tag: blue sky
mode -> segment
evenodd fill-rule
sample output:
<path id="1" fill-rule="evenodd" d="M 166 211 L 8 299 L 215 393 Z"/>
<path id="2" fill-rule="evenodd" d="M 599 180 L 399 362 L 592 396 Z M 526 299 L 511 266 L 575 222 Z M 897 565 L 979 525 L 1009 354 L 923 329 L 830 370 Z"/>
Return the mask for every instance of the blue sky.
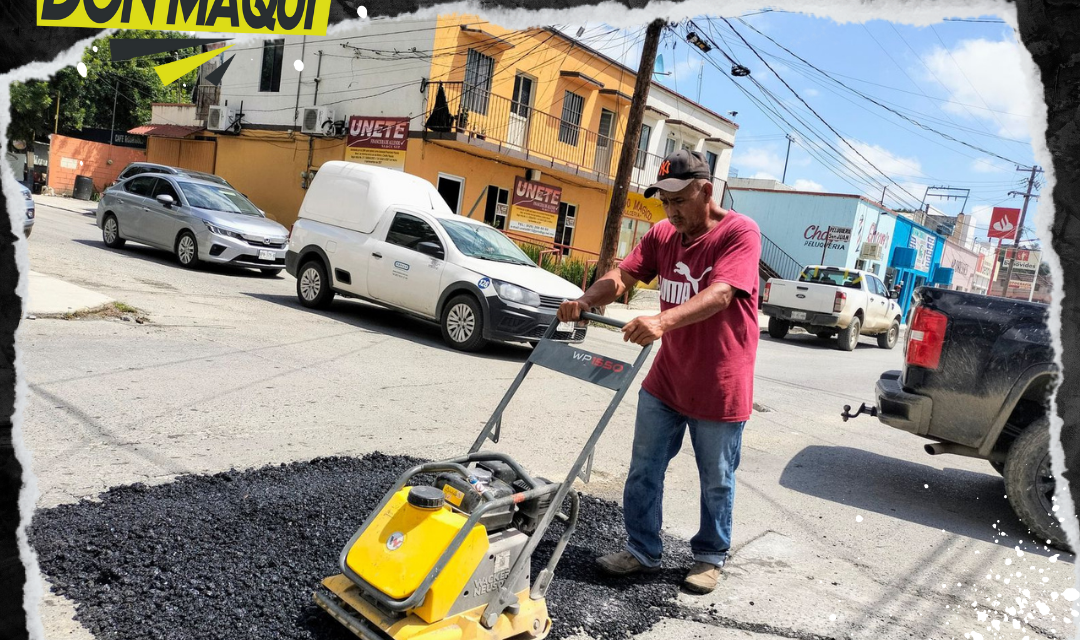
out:
<path id="1" fill-rule="evenodd" d="M 698 101 L 721 114 L 736 111 L 739 126 L 731 168 L 741 177 L 782 177 L 788 132 L 794 136 L 785 183 L 805 190 L 863 194 L 877 201 L 887 185 L 886 206 L 906 208 L 918 207 L 928 185 L 971 189 L 964 211 L 976 215 L 976 238 L 985 237 L 992 206 L 1021 207 L 1022 197 L 1009 195 L 1009 191 L 1023 191 L 1027 174 L 1016 171 L 1016 164 L 1030 166 L 1035 163 L 1030 142 L 1030 118 L 1035 106 L 1026 73 L 1030 63 L 1012 28 L 995 16 L 916 27 L 878 20 L 862 24 L 840 24 L 829 19 L 784 12 L 764 12 L 739 18 L 695 17 L 699 32 L 719 45 L 705 56 L 672 33 L 665 34 L 660 50 L 666 75 L 654 78 L 692 99 Z M 625 30 L 589 43 L 635 68 L 639 61 L 641 28 Z M 736 82 L 757 99 L 770 104 L 762 89 L 794 111 L 795 116 L 772 104 L 787 122 L 768 113 L 736 87 Z M 960 211 L 961 201 L 929 198 L 925 201 L 950 215 Z M 721 50 L 751 71 L 750 77 L 731 78 L 731 64 Z M 1031 200 L 1024 238 L 1035 238 L 1034 223 L 1038 200 Z M 929 131 L 838 85 L 845 85 L 933 130 Z M 793 56 L 792 52 L 828 74 L 830 80 Z M 824 123 L 796 98 L 791 88 L 822 118 Z M 677 30 L 679 37 L 694 28 L 682 24 Z"/>

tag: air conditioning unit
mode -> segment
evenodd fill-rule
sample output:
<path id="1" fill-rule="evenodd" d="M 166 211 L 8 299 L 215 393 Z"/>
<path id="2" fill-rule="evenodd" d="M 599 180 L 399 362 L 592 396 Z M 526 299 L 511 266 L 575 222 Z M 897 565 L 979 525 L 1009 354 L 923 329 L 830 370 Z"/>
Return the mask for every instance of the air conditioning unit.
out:
<path id="1" fill-rule="evenodd" d="M 333 132 L 334 114 L 333 109 L 326 107 L 304 107 L 302 117 L 301 132 L 305 134 L 316 135 L 327 135 Z"/>
<path id="2" fill-rule="evenodd" d="M 213 131 L 222 131 L 230 129 L 233 124 L 236 117 L 236 109 L 223 106 L 210 106 L 207 119 L 207 129 Z"/>
<path id="3" fill-rule="evenodd" d="M 881 262 L 883 255 L 883 245 L 865 242 L 862 244 L 859 258 L 864 260 Z"/>

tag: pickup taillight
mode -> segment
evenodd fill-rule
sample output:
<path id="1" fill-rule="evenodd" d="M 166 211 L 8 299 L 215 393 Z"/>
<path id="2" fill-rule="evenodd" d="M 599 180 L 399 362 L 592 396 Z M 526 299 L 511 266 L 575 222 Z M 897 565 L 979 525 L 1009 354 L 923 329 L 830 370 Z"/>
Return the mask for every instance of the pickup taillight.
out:
<path id="1" fill-rule="evenodd" d="M 840 313 L 842 310 L 846 301 L 846 292 L 840 291 L 836 291 L 834 298 L 833 313 Z"/>
<path id="2" fill-rule="evenodd" d="M 944 314 L 921 306 L 916 306 L 915 313 L 908 334 L 908 342 L 906 352 L 906 363 L 910 366 L 916 366 L 934 370 L 939 368 L 940 362 L 948 320 Z"/>
<path id="3" fill-rule="evenodd" d="M 767 282 L 765 286 L 762 298 L 763 303 L 768 303 L 770 294 L 771 287 L 771 283 Z"/>

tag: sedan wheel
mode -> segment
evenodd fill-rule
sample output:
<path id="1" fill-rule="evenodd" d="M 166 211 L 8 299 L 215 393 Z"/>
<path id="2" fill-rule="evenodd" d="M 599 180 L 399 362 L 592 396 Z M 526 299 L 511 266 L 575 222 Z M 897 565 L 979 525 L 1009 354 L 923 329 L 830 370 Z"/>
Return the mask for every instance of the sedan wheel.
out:
<path id="1" fill-rule="evenodd" d="M 105 245 L 110 248 L 120 248 L 125 244 L 126 240 L 120 237 L 118 222 L 115 216 L 110 214 L 104 220 L 102 234 Z"/>
<path id="2" fill-rule="evenodd" d="M 198 253 L 197 242 L 193 234 L 189 232 L 183 232 L 177 241 L 176 248 L 176 255 L 181 265 L 187 268 L 192 268 L 198 265 Z"/>

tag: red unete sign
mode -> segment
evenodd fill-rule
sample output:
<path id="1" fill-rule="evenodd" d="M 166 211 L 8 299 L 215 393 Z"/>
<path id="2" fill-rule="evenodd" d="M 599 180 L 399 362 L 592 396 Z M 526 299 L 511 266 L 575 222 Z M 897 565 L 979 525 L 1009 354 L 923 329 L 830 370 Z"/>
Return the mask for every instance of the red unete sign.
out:
<path id="1" fill-rule="evenodd" d="M 410 119 L 406 117 L 380 117 L 350 116 L 347 144 L 348 148 L 369 148 L 399 150 L 406 150 L 409 132 L 408 128 Z"/>
<path id="2" fill-rule="evenodd" d="M 512 197 L 511 205 L 544 212 L 550 214 L 558 214 L 561 197 L 561 188 L 536 182 L 528 181 L 520 177 L 516 177 Z"/>
<path id="3" fill-rule="evenodd" d="M 1011 239 L 1016 237 L 1017 227 L 1019 223 L 1020 209 L 998 207 L 994 207 L 992 213 L 988 237 L 1002 239 Z"/>

